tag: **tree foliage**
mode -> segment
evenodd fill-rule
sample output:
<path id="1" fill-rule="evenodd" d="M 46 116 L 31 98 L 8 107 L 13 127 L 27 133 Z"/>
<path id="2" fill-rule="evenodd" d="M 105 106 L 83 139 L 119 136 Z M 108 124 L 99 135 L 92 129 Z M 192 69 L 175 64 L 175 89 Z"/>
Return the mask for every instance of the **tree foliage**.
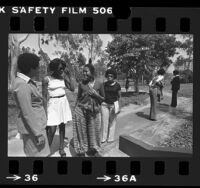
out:
<path id="1" fill-rule="evenodd" d="M 101 49 L 103 43 L 98 34 L 83 34 L 81 40 L 82 47 L 83 47 L 87 48 L 89 53 L 88 56 L 89 57 L 94 61 L 97 57 L 101 55 L 102 52 Z"/>
<path id="2" fill-rule="evenodd" d="M 8 63 L 9 77 L 8 76 L 9 85 L 8 83 L 9 88 L 7 89 L 11 90 L 12 89 L 12 85 L 16 76 L 17 68 L 17 63 L 18 57 L 20 54 L 21 53 L 20 46 L 24 41 L 28 38 L 29 34 L 26 35 L 21 38 L 20 39 L 15 36 L 17 35 L 11 34 L 10 34 L 8 38 Z"/>
<path id="3" fill-rule="evenodd" d="M 176 66 L 179 67 L 183 67 L 184 70 L 193 68 L 191 66 L 191 65 L 193 62 L 193 35 L 182 35 L 183 41 L 181 42 L 180 49 L 181 49 L 186 52 L 187 57 L 182 56 L 184 55 L 179 55 L 175 63 Z"/>
<path id="4" fill-rule="evenodd" d="M 101 40 L 98 34 L 49 34 L 47 35 L 42 35 L 41 42 L 44 45 L 49 45 L 52 41 L 53 45 L 58 49 L 54 53 L 59 56 L 66 62 L 67 66 L 70 70 L 71 73 L 75 76 L 77 81 L 80 81 L 81 77 L 81 74 L 82 66 L 86 64 L 86 58 L 83 53 L 86 48 L 89 51 L 88 58 L 92 57 L 92 60 L 94 60 L 100 56 L 101 52 L 102 41 Z"/>
<path id="5" fill-rule="evenodd" d="M 166 68 L 173 62 L 170 58 L 176 54 L 176 48 L 180 46 L 180 42 L 177 41 L 174 35 L 145 35 L 122 34 L 113 35 L 113 40 L 108 44 L 107 48 L 107 52 L 109 55 L 109 64 L 108 66 L 116 68 L 119 72 L 123 72 L 127 74 L 132 76 L 135 80 L 136 85 L 136 93 L 138 90 L 138 80 L 141 75 L 146 74 L 151 74 L 154 70 L 162 67 Z"/>

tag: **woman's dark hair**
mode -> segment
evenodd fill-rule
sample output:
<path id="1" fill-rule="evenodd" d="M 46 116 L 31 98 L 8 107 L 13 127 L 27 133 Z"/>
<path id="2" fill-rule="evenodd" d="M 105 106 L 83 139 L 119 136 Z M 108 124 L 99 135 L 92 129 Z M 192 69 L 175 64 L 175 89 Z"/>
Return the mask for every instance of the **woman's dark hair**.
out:
<path id="1" fill-rule="evenodd" d="M 178 70 L 174 70 L 173 73 L 174 75 L 178 75 L 179 73 L 179 71 Z"/>
<path id="2" fill-rule="evenodd" d="M 113 69 L 108 69 L 105 74 L 106 79 L 108 76 L 108 74 L 112 74 L 115 80 L 117 77 L 117 72 Z"/>
<path id="3" fill-rule="evenodd" d="M 65 62 L 62 60 L 58 58 L 56 58 L 52 60 L 49 65 L 49 70 L 53 72 L 57 71 L 60 64 L 63 66 L 64 69 L 66 66 Z"/>
<path id="4" fill-rule="evenodd" d="M 24 53 L 20 55 L 19 55 L 17 63 L 19 69 L 21 73 L 25 74 L 26 75 L 32 70 L 30 69 L 35 69 L 39 67 L 39 63 L 40 59 L 37 55 L 30 53 Z"/>
<path id="5" fill-rule="evenodd" d="M 89 61 L 90 62 L 83 67 L 87 67 L 90 71 L 92 76 L 94 77 L 95 75 L 95 69 L 91 62 Z"/>
<path id="6" fill-rule="evenodd" d="M 165 70 L 162 68 L 158 70 L 157 73 L 159 75 L 164 75 L 165 74 Z"/>

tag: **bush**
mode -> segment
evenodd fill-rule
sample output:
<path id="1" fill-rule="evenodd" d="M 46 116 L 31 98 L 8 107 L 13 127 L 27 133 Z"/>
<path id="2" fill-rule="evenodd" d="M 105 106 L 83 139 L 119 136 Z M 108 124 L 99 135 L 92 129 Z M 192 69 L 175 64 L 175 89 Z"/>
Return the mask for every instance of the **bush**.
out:
<path id="1" fill-rule="evenodd" d="M 187 69 L 187 70 L 180 71 L 180 82 L 183 83 L 192 83 L 193 81 L 193 72 L 191 70 Z"/>

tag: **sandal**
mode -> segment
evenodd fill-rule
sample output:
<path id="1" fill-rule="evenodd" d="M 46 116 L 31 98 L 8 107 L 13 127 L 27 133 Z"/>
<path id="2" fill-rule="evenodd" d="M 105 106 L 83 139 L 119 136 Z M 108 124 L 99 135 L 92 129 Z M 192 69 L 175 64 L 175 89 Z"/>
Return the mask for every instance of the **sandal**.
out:
<path id="1" fill-rule="evenodd" d="M 61 157 L 66 157 L 66 154 L 64 150 L 59 150 L 59 153 Z"/>
<path id="2" fill-rule="evenodd" d="M 86 153 L 88 157 L 95 157 L 95 156 L 98 152 L 96 149 L 92 148 L 93 149 L 89 149 Z"/>
<path id="3" fill-rule="evenodd" d="M 85 153 L 79 153 L 78 152 L 77 157 L 85 157 L 86 156 Z"/>

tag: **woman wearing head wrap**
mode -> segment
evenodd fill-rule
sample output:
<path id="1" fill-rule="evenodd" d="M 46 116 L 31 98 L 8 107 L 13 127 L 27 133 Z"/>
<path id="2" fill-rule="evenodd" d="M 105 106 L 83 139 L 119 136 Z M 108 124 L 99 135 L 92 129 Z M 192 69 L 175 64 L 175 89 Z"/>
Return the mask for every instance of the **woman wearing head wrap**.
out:
<path id="1" fill-rule="evenodd" d="M 83 79 L 80 83 L 78 87 L 78 93 L 77 100 L 74 112 L 73 121 L 73 138 L 74 148 L 78 156 L 99 156 L 100 144 L 100 132 L 101 128 L 100 119 L 100 106 L 104 98 L 104 92 L 102 83 L 95 79 L 95 71 L 94 67 L 90 62 L 84 66 L 83 73 Z"/>

